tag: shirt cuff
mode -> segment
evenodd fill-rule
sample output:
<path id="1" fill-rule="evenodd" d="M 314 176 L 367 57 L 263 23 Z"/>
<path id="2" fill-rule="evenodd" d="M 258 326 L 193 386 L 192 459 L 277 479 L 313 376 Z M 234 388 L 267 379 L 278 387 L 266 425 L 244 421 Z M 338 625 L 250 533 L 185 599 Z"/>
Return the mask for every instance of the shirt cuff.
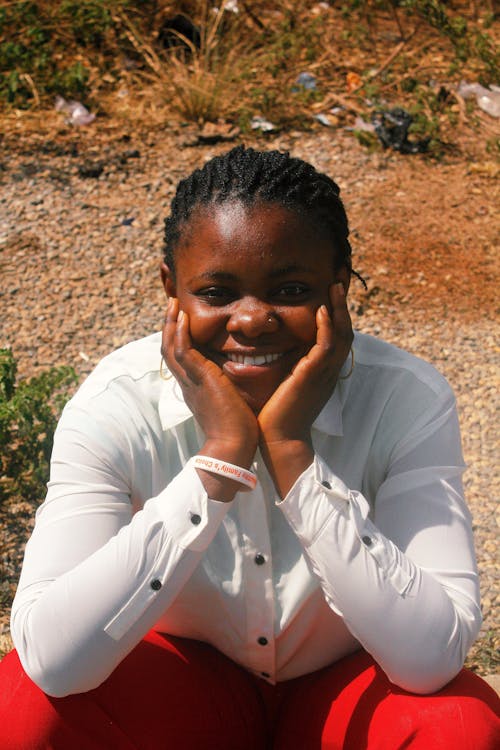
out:
<path id="1" fill-rule="evenodd" d="M 197 472 L 191 464 L 187 464 L 162 492 L 145 504 L 154 508 L 161 519 L 167 532 L 180 548 L 200 552 L 205 550 L 210 544 L 218 530 L 222 520 L 230 507 L 230 503 L 216 501 L 209 498 Z"/>
<path id="2" fill-rule="evenodd" d="M 341 479 L 334 474 L 330 468 L 321 458 L 316 455 L 313 462 L 298 478 L 284 499 L 278 504 L 290 524 L 304 545 L 308 546 L 313 543 L 331 517 L 337 513 L 348 514 L 349 510 L 350 491 Z"/>
<path id="3" fill-rule="evenodd" d="M 348 488 L 343 482 L 320 457 L 315 456 L 313 464 L 300 475 L 283 501 L 279 505 L 291 526 L 305 548 L 327 556 L 332 544 L 339 545 L 344 551 L 346 558 L 359 554 L 366 554 L 373 558 L 385 577 L 401 596 L 408 593 L 414 580 L 415 572 L 414 567 L 398 548 L 382 534 L 369 517 L 370 507 L 365 497 L 359 492 Z M 339 526 L 337 522 L 342 517 L 341 526 L 344 530 L 338 538 Z"/>
<path id="4" fill-rule="evenodd" d="M 187 465 L 160 494 L 146 502 L 143 510 L 147 531 L 141 539 L 143 558 L 140 563 L 141 574 L 137 576 L 137 584 L 123 604 L 103 628 L 113 640 L 119 640 L 129 631 L 160 596 L 165 610 L 173 596 L 160 595 L 165 591 L 164 585 L 170 578 L 170 591 L 178 594 L 188 575 L 216 534 L 230 504 L 209 499 L 196 471 L 191 465 Z M 177 582 L 174 581 L 174 571 L 177 571 Z"/>

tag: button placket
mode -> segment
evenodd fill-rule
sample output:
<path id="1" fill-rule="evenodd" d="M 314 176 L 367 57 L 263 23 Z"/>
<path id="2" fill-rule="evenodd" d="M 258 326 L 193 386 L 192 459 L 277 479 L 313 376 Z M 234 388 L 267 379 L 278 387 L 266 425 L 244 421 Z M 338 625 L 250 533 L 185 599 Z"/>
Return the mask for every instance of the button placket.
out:
<path id="1" fill-rule="evenodd" d="M 262 471 L 258 471 L 259 482 L 251 497 L 251 502 L 241 503 L 237 509 L 242 530 L 246 538 L 244 572 L 247 593 L 245 607 L 247 618 L 247 635 L 249 650 L 249 663 L 258 675 L 264 672 L 270 675 L 274 674 L 275 664 L 275 656 L 273 644 L 274 614 L 274 600 L 272 576 L 272 562 L 268 515 L 270 511 L 264 493 L 267 477 Z"/>

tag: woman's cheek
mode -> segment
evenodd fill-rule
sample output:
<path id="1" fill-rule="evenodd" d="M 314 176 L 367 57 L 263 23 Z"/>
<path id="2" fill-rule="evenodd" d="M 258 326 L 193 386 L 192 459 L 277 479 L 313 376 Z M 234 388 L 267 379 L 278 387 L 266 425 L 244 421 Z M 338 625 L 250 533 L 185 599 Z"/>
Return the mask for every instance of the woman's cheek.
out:
<path id="1" fill-rule="evenodd" d="M 297 337 L 306 343 L 308 350 L 315 344 L 317 335 L 316 313 L 319 305 L 302 311 L 293 324 Z"/>
<path id="2" fill-rule="evenodd" d="M 206 309 L 194 307 L 190 310 L 185 310 L 188 312 L 190 321 L 190 332 L 193 343 L 197 344 L 202 346 L 214 341 L 215 337 L 222 331 L 225 332 L 225 324 L 222 315 L 218 314 L 214 309 Z"/>

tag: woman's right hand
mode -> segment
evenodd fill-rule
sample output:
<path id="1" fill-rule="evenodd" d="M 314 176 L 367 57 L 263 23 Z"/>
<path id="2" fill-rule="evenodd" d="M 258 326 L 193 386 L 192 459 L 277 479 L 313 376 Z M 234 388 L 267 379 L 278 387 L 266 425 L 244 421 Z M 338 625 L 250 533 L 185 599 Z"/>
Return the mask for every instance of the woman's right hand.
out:
<path id="1" fill-rule="evenodd" d="M 188 315 L 179 309 L 178 299 L 171 297 L 168 302 L 162 339 L 162 355 L 170 371 L 181 387 L 185 401 L 205 434 L 205 444 L 199 453 L 248 468 L 252 462 L 258 445 L 259 433 L 257 418 L 219 366 L 207 358 L 193 346 L 190 334 Z M 210 492 L 204 479 L 210 477 L 210 490 L 221 496 L 220 484 L 224 485 L 222 494 L 231 500 L 239 486 L 236 482 L 199 470 L 210 497 L 214 499 L 226 499 L 226 497 L 215 497 Z"/>

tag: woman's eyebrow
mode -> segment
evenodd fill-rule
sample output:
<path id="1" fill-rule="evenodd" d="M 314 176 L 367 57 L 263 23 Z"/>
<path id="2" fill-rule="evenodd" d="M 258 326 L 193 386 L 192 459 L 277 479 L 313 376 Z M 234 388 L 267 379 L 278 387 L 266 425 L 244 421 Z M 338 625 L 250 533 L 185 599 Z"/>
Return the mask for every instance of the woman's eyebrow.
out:
<path id="1" fill-rule="evenodd" d="M 239 276 L 227 271 L 213 269 L 215 270 L 206 271 L 197 275 L 190 279 L 188 283 L 201 280 L 212 281 L 237 281 Z M 271 270 L 268 275 L 270 279 L 274 279 L 295 273 L 312 273 L 313 269 L 305 265 L 293 263 Z"/>
<path id="2" fill-rule="evenodd" d="M 310 273 L 314 270 L 312 268 L 304 265 L 298 264 L 290 264 L 285 266 L 274 269 L 269 273 L 269 277 L 274 279 L 275 278 L 287 275 L 294 273 Z"/>
<path id="3" fill-rule="evenodd" d="M 229 272 L 223 271 L 214 270 L 212 271 L 208 271 L 198 274 L 188 281 L 192 282 L 196 280 L 219 281 L 235 281 L 238 277 L 234 274 Z"/>

